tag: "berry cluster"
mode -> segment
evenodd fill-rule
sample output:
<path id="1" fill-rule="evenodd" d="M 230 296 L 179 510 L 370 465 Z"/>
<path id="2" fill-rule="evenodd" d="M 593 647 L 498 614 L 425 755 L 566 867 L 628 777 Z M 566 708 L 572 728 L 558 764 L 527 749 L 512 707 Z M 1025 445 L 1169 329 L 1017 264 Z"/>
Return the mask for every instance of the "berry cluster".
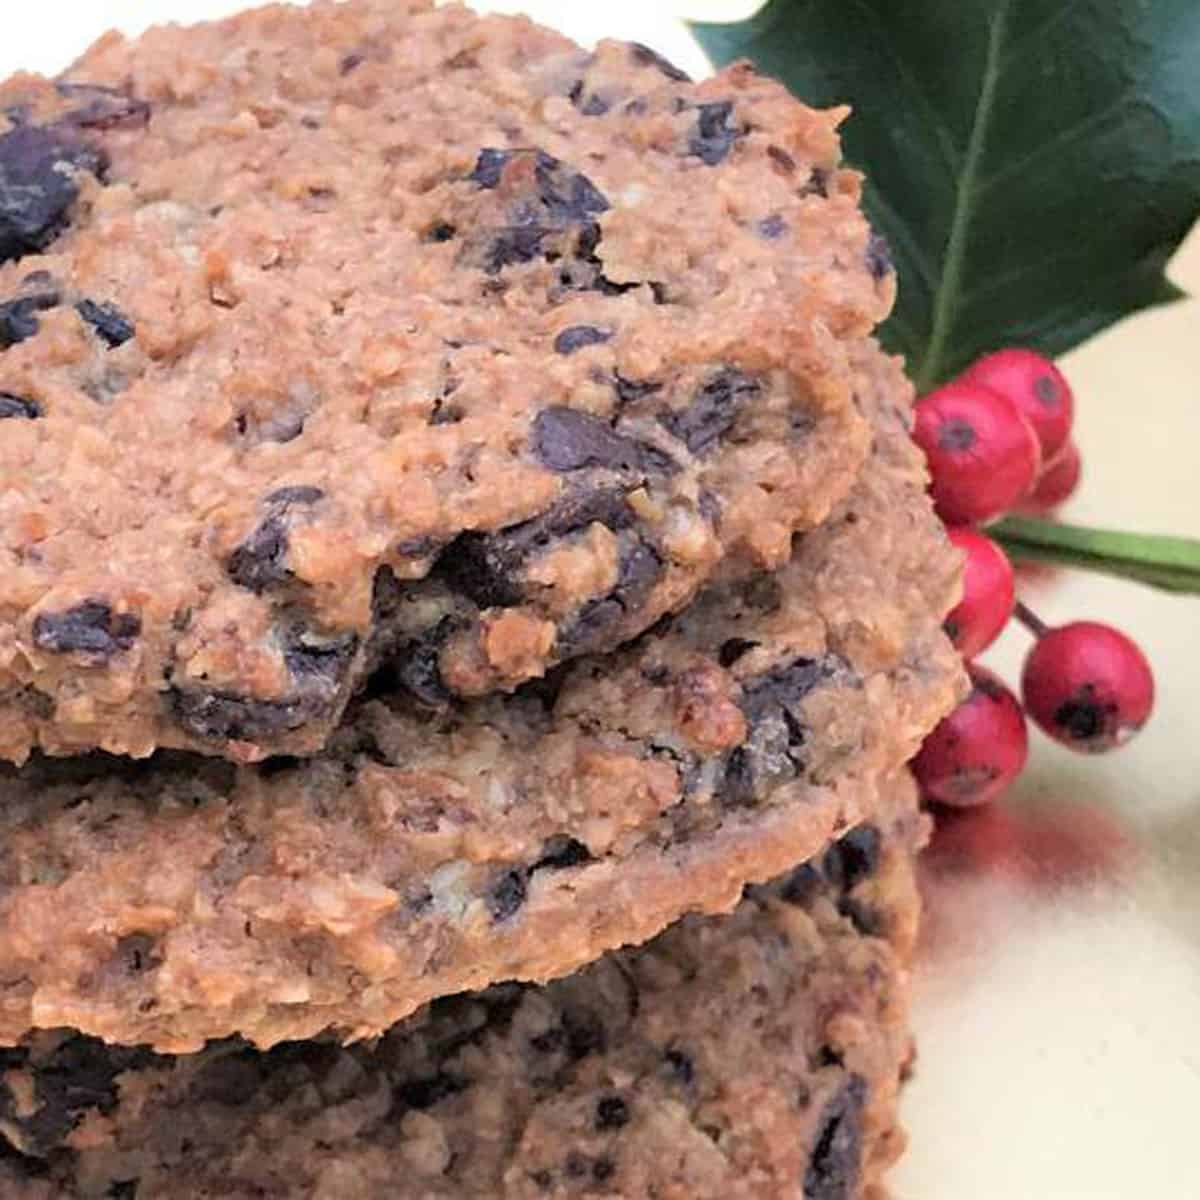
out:
<path id="1" fill-rule="evenodd" d="M 1082 461 L 1071 436 L 1074 402 L 1068 382 L 1051 362 L 1027 349 L 1007 349 L 982 357 L 960 377 L 923 397 L 916 406 L 914 437 L 927 456 L 934 506 L 948 527 L 949 538 L 965 554 L 964 596 L 946 620 L 946 631 L 967 662 L 971 693 L 927 738 L 912 767 L 928 799 L 947 806 L 974 806 L 994 800 L 1022 771 L 1029 751 L 1026 714 L 1053 739 L 1082 752 L 1100 752 L 1124 743 L 1149 718 L 1155 685 L 1145 656 L 1127 636 L 1106 625 L 1084 620 L 1049 629 L 1015 598 L 1013 568 L 1001 547 L 974 527 L 1015 509 L 1045 512 L 1070 496 L 1079 481 Z M 1014 614 L 1036 638 L 1021 676 L 1022 704 L 998 677 L 973 661 L 998 635 Z"/>

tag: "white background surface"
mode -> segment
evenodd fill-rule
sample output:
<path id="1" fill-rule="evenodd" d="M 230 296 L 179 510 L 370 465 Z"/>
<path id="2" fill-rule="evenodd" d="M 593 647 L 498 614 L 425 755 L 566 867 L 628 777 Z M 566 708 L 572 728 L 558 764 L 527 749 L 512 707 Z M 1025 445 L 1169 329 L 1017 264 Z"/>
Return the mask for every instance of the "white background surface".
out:
<path id="1" fill-rule="evenodd" d="M 1043 751 L 1022 789 L 1028 799 L 1062 784 L 1133 799 L 1139 814 L 1183 858 L 1127 894 L 1087 893 L 1051 908 L 1000 896 L 989 911 L 1003 914 L 1004 928 L 982 929 L 981 940 L 957 967 L 927 972 L 920 985 L 916 1022 L 921 1042 L 921 1069 L 906 1102 L 912 1149 L 893 1177 L 899 1200 L 1193 1200 L 1200 1190 L 1200 904 L 1195 715 L 1200 703 L 1191 639 L 1196 601 L 1178 601 L 1104 582 L 1061 592 L 1046 602 L 1053 619 L 1088 601 L 1095 617 L 1120 607 L 1159 667 L 1164 694 L 1159 722 L 1110 771 Z M 1199 306 L 1191 303 L 1129 323 L 1065 360 L 1067 373 L 1086 394 L 1081 435 L 1089 482 L 1071 510 L 1080 519 L 1197 532 L 1196 444 L 1200 444 L 1197 391 Z M 242 8 L 239 0 L 1 0 L 0 77 L 18 68 L 56 72 L 109 26 L 134 32 L 153 21 L 203 19 Z M 527 12 L 581 40 L 610 34 L 649 42 L 685 68 L 700 74 L 704 59 L 673 13 L 709 18 L 745 15 L 757 0 L 525 0 L 478 6 Z M 1194 239 L 1176 274 L 1200 286 L 1200 247 Z M 1127 415 L 1130 399 L 1160 404 L 1157 419 L 1133 420 Z M 1010 637 L 997 655 L 1011 679 L 1020 650 Z M 1140 504 L 1132 511 L 1120 501 L 1136 489 Z M 1168 429 L 1187 443 L 1173 446 Z"/>

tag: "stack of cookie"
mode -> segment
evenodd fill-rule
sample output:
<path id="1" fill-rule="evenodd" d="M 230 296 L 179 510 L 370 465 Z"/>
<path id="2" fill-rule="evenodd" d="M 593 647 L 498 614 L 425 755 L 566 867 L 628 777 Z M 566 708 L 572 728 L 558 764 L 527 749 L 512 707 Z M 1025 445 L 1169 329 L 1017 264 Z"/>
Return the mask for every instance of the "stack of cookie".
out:
<path id="1" fill-rule="evenodd" d="M 902 765 L 960 693 L 959 665 L 939 627 L 958 590 L 958 563 L 925 499 L 923 462 L 906 434 L 912 389 L 870 336 L 895 295 L 887 251 L 860 216 L 858 176 L 838 165 L 837 112 L 812 112 L 744 65 L 696 85 L 648 48 L 608 42 L 590 53 L 535 25 L 407 0 L 324 1 L 99 43 L 58 81 L 20 75 L 0 86 L 0 756 L 0 1165 L 0 1195 L 20 1200 L 60 1197 L 797 1197 L 844 1200 L 867 1195 L 899 1148 L 894 1101 L 908 1051 L 905 998 L 916 916 L 912 863 L 925 829 Z"/>

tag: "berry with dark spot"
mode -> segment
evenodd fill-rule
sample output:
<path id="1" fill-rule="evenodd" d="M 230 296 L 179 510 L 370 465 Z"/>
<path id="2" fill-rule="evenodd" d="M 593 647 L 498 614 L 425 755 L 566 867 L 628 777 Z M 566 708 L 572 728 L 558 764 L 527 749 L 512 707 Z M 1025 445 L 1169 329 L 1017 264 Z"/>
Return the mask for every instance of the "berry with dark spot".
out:
<path id="1" fill-rule="evenodd" d="M 1021 772 L 1029 755 L 1026 719 L 1015 696 L 994 674 L 977 664 L 967 664 L 972 688 L 966 699 L 944 719 L 925 740 L 911 767 L 927 799 L 953 806 L 967 806 L 987 803 L 996 798 Z"/>
<path id="2" fill-rule="evenodd" d="M 1089 621 L 1079 621 L 1041 632 L 1023 667 L 1021 687 L 1024 701 L 1031 718 L 1051 737 L 1075 750 L 1091 753 L 1103 752 L 1125 743 L 1143 726 L 1153 709 L 1155 687 L 1152 671 L 1142 651 L 1124 634 L 1108 625 Z"/>
<path id="3" fill-rule="evenodd" d="M 1022 509 L 1035 514 L 1045 513 L 1066 501 L 1077 489 L 1082 474 L 1082 465 L 1080 453 L 1074 441 L 1069 439 L 1052 461 L 1045 465 L 1032 493 L 1022 505 Z"/>
<path id="4" fill-rule="evenodd" d="M 951 382 L 923 397 L 916 405 L 913 437 L 926 454 L 931 478 L 930 490 L 937 512 L 947 524 L 961 525 L 986 522 L 1010 509 L 1031 492 L 1040 469 L 1040 446 L 1033 428 L 1011 401 L 991 390 L 975 383 Z"/>
<path id="5" fill-rule="evenodd" d="M 993 540 L 968 527 L 957 527 L 947 530 L 950 542 L 965 555 L 962 598 L 945 619 L 944 628 L 952 643 L 965 659 L 973 659 L 996 639 L 1012 614 L 1015 601 L 1013 568 L 1006 554 Z"/>
<path id="6" fill-rule="evenodd" d="M 1044 458 L 1049 462 L 1066 443 L 1072 427 L 1074 402 L 1070 385 L 1052 362 L 1030 349 L 1010 348 L 983 356 L 964 373 L 962 380 L 989 388 L 1008 399 L 1030 422 L 1039 440 Z"/>

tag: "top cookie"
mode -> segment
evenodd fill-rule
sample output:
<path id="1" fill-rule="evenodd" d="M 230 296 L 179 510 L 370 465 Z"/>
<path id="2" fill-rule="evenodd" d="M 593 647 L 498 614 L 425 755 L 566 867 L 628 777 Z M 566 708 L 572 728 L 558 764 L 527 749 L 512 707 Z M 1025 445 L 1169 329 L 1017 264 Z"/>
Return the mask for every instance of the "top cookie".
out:
<path id="1" fill-rule="evenodd" d="M 593 54 L 527 22 L 395 0 L 266 7 L 220 23 L 103 39 L 58 81 L 19 75 L 0 86 L 0 756 L 185 747 L 243 760 L 318 749 L 386 636 L 372 612 L 378 583 L 437 576 L 456 596 L 451 613 L 398 648 L 425 699 L 511 689 L 567 657 L 611 649 L 687 603 L 706 578 L 782 566 L 794 531 L 818 524 L 848 489 L 866 453 L 868 432 L 852 406 L 847 352 L 889 309 L 895 289 L 886 256 L 859 213 L 859 177 L 838 167 L 837 112 L 812 112 L 743 65 L 695 85 L 646 48 L 606 42 Z"/>

